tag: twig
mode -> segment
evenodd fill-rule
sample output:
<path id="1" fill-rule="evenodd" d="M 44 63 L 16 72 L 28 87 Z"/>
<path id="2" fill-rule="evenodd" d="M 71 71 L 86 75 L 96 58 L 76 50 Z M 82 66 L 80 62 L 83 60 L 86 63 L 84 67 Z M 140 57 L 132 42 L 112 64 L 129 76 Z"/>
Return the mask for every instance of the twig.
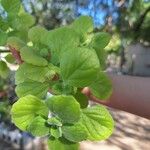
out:
<path id="1" fill-rule="evenodd" d="M 10 53 L 10 51 L 8 50 L 0 50 L 0 53 Z"/>
<path id="2" fill-rule="evenodd" d="M 9 49 L 13 56 L 16 60 L 19 65 L 23 63 L 23 60 L 21 59 L 20 52 L 18 51 L 14 48 L 9 45 L 8 44 Z"/>

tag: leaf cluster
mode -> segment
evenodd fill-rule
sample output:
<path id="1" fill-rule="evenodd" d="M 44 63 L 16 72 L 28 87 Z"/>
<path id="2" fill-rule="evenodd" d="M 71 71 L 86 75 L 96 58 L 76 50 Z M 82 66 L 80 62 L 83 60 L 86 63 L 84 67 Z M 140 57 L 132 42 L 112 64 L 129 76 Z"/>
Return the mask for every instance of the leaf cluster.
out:
<path id="1" fill-rule="evenodd" d="M 15 50 L 20 56 L 23 63 L 20 64 L 15 76 L 16 88 L 16 92 L 19 99 L 13 106 L 11 112 L 12 120 L 17 127 L 24 131 L 30 132 L 33 136 L 47 136 L 50 149 L 55 150 L 68 150 L 72 149 L 77 150 L 81 141 L 86 140 L 94 141 L 107 139 L 112 134 L 114 122 L 107 109 L 102 106 L 97 106 L 88 107 L 88 98 L 80 92 L 83 87 L 89 87 L 93 95 L 98 98 L 103 100 L 108 99 L 112 91 L 111 82 L 104 72 L 105 60 L 105 52 L 103 49 L 108 45 L 110 38 L 109 34 L 102 32 L 94 34 L 93 31 L 93 22 L 91 18 L 87 16 L 82 16 L 76 19 L 72 24 L 58 28 L 49 31 L 40 26 L 33 26 L 35 21 L 33 17 L 25 12 L 24 11 L 19 0 L 2 0 L 1 3 L 7 14 L 7 18 L 0 20 L 0 24 L 4 23 L 0 30 L 0 44 L 7 45 Z M 7 68 L 3 60 L 0 64 L 0 76 L 6 76 Z M 52 91 L 53 97 L 47 99 L 47 92 Z M 12 56 L 7 56 L 6 61 L 11 60 L 13 62 L 10 58 Z"/>

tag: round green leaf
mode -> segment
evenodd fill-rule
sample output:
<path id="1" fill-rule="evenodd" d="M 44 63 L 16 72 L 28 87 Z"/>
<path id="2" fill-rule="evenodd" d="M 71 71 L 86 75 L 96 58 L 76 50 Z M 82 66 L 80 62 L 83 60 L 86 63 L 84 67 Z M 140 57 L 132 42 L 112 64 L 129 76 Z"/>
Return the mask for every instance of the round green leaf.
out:
<path id="1" fill-rule="evenodd" d="M 48 117 L 48 112 L 49 112 L 48 108 L 44 102 L 45 101 L 43 101 L 36 97 L 31 95 L 27 95 L 27 96 L 20 98 L 17 102 L 13 104 L 11 111 L 12 119 L 13 123 L 19 128 L 24 131 L 26 131 L 28 126 L 36 116 L 40 115 L 43 116 Z"/>
<path id="2" fill-rule="evenodd" d="M 94 50 L 93 49 L 83 48 L 72 48 L 62 55 L 62 57 L 60 61 L 60 65 L 61 73 L 63 79 L 66 84 L 78 87 L 84 87 L 90 85 L 96 78 L 97 74 L 100 69 L 100 66 L 98 58 Z"/>
<path id="3" fill-rule="evenodd" d="M 62 138 L 57 139 L 51 138 L 48 140 L 48 146 L 50 150 L 79 150 L 79 144 L 78 143 L 74 143 L 67 140 L 61 137 Z"/>
<path id="4" fill-rule="evenodd" d="M 17 86 L 15 90 L 17 94 L 18 97 L 23 97 L 27 95 L 31 95 L 29 94 L 36 96 L 40 98 L 44 98 L 46 95 L 48 91 L 49 85 L 48 83 L 42 83 L 34 81 L 32 82 L 27 82 L 21 83 L 18 85 Z"/>
<path id="5" fill-rule="evenodd" d="M 52 112 L 61 119 L 63 123 L 74 123 L 78 121 L 80 117 L 80 106 L 79 104 L 73 96 L 67 96 L 64 95 L 60 96 L 54 96 L 48 99 L 47 102 L 49 108 L 51 112 Z"/>
<path id="6" fill-rule="evenodd" d="M 83 110 L 81 117 L 81 121 L 82 123 L 85 127 L 87 131 L 88 135 L 88 139 L 92 141 L 104 140 L 106 139 L 112 134 L 114 126 L 114 122 L 111 116 L 105 107 L 98 105 L 84 109 Z"/>
<path id="7" fill-rule="evenodd" d="M 38 66 L 47 66 L 48 64 L 47 60 L 42 57 L 41 56 L 36 54 L 32 49 L 32 48 L 27 47 L 23 47 L 22 49 L 21 47 L 20 53 L 22 60 L 26 62 L 27 63 Z"/>
<path id="8" fill-rule="evenodd" d="M 62 128 L 62 132 L 64 137 L 68 140 L 74 142 L 80 142 L 87 139 L 87 132 L 84 126 L 84 125 L 81 124 L 81 123 L 77 123 L 73 125 L 64 125 Z"/>
<path id="9" fill-rule="evenodd" d="M 19 0 L 1 0 L 1 3 L 4 9 L 9 13 L 16 13 L 16 15 L 19 11 L 21 5 L 21 1 Z"/>
<path id="10" fill-rule="evenodd" d="M 0 76 L 3 78 L 7 78 L 9 74 L 9 69 L 7 65 L 4 61 L 0 61 Z"/>
<path id="11" fill-rule="evenodd" d="M 29 132 L 34 136 L 44 136 L 49 135 L 49 132 L 50 128 L 46 126 L 46 120 L 40 116 L 38 116 L 32 120 L 27 129 L 28 133 Z"/>
<path id="12" fill-rule="evenodd" d="M 92 83 L 89 87 L 91 91 L 94 96 L 101 100 L 105 100 L 109 98 L 111 96 L 112 92 L 112 86 L 111 81 L 108 77 L 104 72 L 99 72 L 97 79 Z"/>

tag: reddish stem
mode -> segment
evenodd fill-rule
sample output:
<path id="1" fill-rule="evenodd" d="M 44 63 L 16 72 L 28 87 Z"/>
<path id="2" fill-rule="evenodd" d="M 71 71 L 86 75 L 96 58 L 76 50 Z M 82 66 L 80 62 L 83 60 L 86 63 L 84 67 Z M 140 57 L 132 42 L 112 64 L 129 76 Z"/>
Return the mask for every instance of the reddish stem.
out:
<path id="1" fill-rule="evenodd" d="M 23 63 L 23 60 L 21 59 L 20 52 L 18 51 L 14 48 L 9 45 L 8 44 L 9 49 L 11 52 L 13 56 L 16 60 L 19 65 Z"/>

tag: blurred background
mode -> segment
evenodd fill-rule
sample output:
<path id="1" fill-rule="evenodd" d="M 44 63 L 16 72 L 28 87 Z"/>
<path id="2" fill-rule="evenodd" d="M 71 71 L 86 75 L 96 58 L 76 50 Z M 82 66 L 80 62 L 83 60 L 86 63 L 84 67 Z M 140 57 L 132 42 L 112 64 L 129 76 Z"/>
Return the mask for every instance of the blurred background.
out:
<path id="1" fill-rule="evenodd" d="M 36 17 L 36 23 L 50 30 L 57 27 L 71 23 L 76 18 L 81 15 L 87 15 L 93 17 L 95 28 L 94 32 L 105 31 L 111 34 L 112 38 L 109 44 L 105 49 L 107 55 L 106 66 L 106 70 L 120 75 L 120 74 L 138 76 L 150 77 L 150 0 L 21 0 L 26 11 Z M 81 142 L 81 150 L 150 150 L 150 121 L 146 119 L 114 109 L 110 109 L 111 112 L 116 122 L 116 128 L 113 135 L 106 141 L 91 143 L 93 142 Z M 8 114 L 12 103 L 16 100 L 16 96 L 14 92 L 14 73 L 12 70 L 9 79 L 3 80 L 0 78 L 0 144 L 0 150 L 32 149 L 39 150 L 47 150 L 44 139 L 35 139 L 30 135 L 23 133 L 18 130 L 11 124 L 9 115 Z M 0 6 L 0 14 L 4 13 Z M 10 140 L 14 138 L 12 143 Z"/>

